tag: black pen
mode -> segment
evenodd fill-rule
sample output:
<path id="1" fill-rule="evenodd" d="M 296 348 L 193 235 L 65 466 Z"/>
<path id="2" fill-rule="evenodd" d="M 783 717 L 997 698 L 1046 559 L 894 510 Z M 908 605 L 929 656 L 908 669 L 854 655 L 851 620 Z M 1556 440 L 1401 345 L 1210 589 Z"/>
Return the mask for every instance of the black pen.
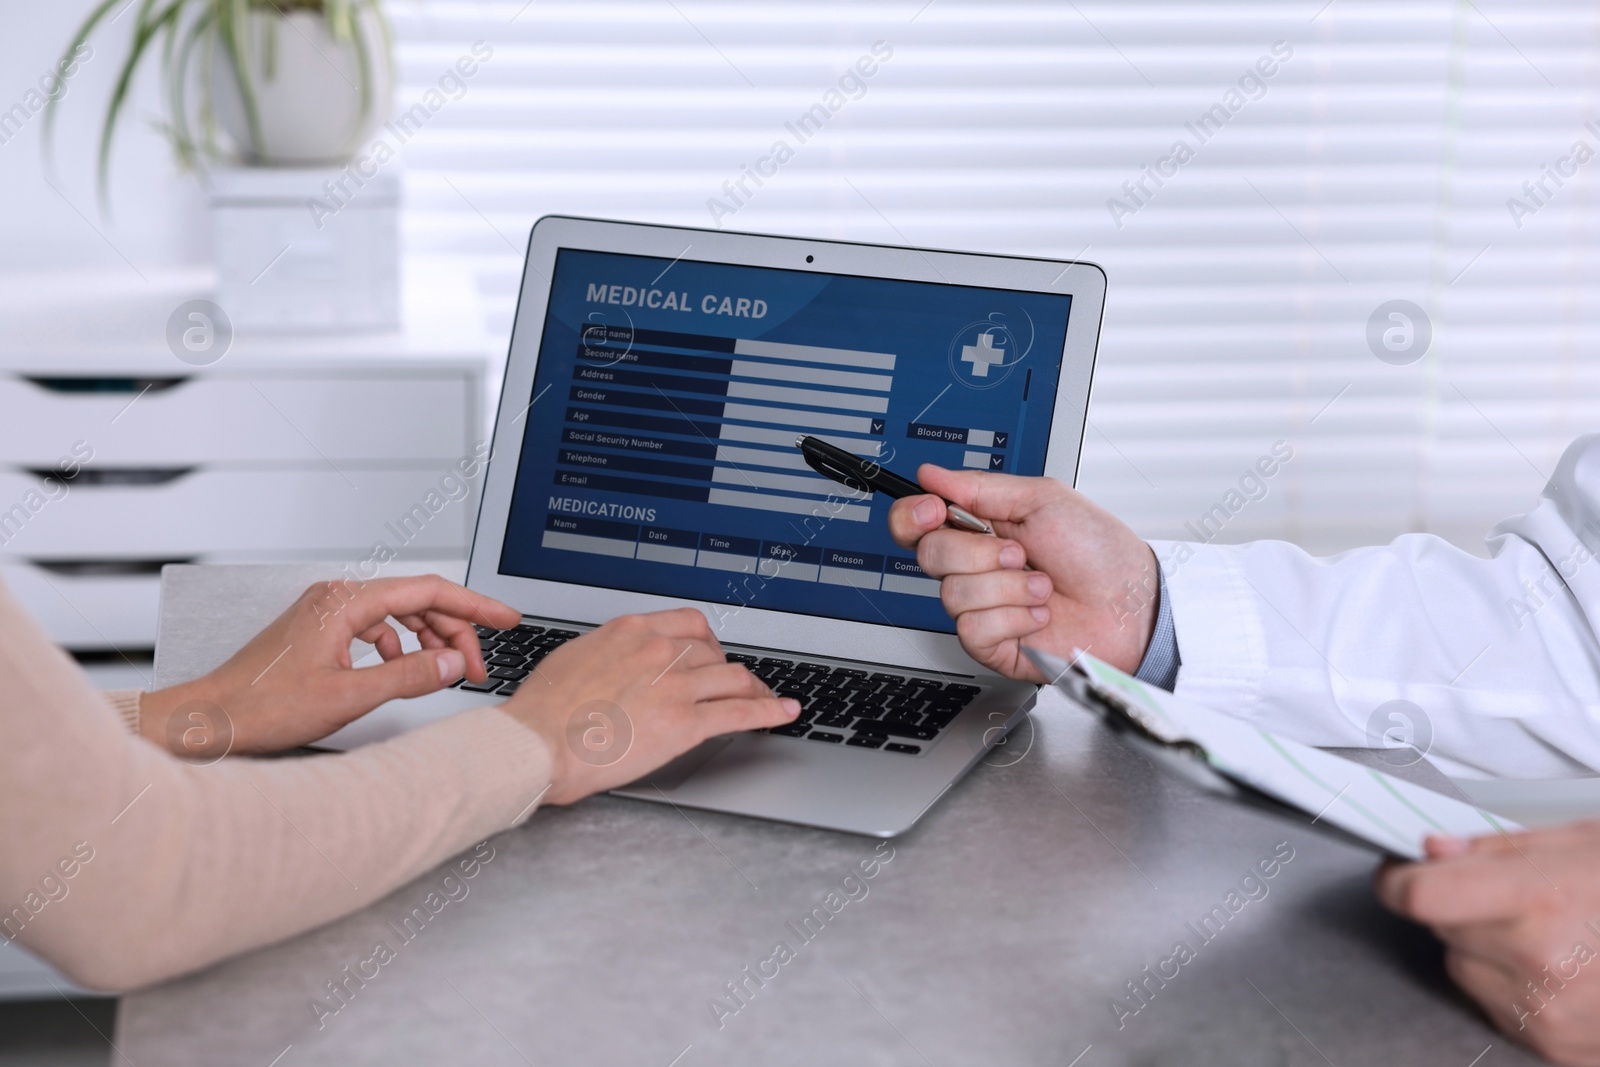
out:
<path id="1" fill-rule="evenodd" d="M 889 471 L 874 461 L 862 458 L 816 437 L 802 435 L 796 442 L 808 465 L 817 472 L 854 490 L 865 493 L 880 492 L 893 499 L 927 493 L 916 483 Z M 990 525 L 946 499 L 948 521 L 951 526 L 971 532 L 994 535 L 994 531 Z"/>

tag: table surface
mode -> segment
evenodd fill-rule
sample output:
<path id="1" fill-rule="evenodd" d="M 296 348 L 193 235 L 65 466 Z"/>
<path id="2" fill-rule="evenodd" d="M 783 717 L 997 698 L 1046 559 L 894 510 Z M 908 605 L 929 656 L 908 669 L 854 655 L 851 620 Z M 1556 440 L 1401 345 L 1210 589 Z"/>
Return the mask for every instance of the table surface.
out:
<path id="1" fill-rule="evenodd" d="M 888 859 L 869 881 L 843 882 L 879 844 L 866 838 L 608 797 L 539 812 L 524 827 L 492 837 L 493 859 L 409 943 L 393 930 L 441 884 L 437 870 L 358 913 L 305 935 L 123 999 L 115 1043 L 130 1063 L 294 1067 L 378 1062 L 691 1067 L 708 1064 L 1151 1065 L 1429 1064 L 1488 1067 L 1536 1062 L 1493 1031 L 1445 979 L 1436 942 L 1378 908 L 1370 889 L 1373 855 L 1200 794 L 1161 773 L 1065 701 L 1046 694 L 1030 721 L 945 796 L 913 831 L 880 850 Z M 164 584 L 157 682 L 166 685 L 210 669 L 329 567 L 169 567 Z M 394 946 L 394 958 L 320 1026 L 312 999 L 332 1002 L 325 984 L 370 955 L 378 940 Z M 1197 937 L 1200 921 L 1285 841 L 1294 854 L 1219 930 Z M 799 922 L 820 907 L 831 918 L 802 931 Z M 1190 958 L 1165 966 L 1180 939 Z M 1146 1004 L 1129 994 L 1129 982 L 1151 990 Z M 728 995 L 735 981 L 750 992 L 739 1002 Z"/>

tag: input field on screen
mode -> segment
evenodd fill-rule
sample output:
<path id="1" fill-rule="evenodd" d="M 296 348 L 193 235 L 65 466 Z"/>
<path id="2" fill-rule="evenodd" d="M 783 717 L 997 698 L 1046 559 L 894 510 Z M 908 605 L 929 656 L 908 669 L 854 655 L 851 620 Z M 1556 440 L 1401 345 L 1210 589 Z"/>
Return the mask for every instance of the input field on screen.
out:
<path id="1" fill-rule="evenodd" d="M 893 371 L 896 358 L 895 354 L 839 349 L 765 341 L 740 339 L 734 343 L 734 355 L 749 356 L 851 366 L 861 368 Z"/>
<path id="2" fill-rule="evenodd" d="M 760 384 L 734 380 L 728 382 L 725 395 L 731 400 L 759 400 L 772 402 L 885 414 L 888 407 L 888 397 L 846 392 L 837 392 Z"/>
<path id="3" fill-rule="evenodd" d="M 708 503 L 792 514 L 839 518 L 847 521 L 866 522 L 870 520 L 871 511 L 868 506 L 851 504 L 837 505 L 813 498 L 785 497 L 752 492 L 744 492 L 714 487 L 708 493 Z"/>

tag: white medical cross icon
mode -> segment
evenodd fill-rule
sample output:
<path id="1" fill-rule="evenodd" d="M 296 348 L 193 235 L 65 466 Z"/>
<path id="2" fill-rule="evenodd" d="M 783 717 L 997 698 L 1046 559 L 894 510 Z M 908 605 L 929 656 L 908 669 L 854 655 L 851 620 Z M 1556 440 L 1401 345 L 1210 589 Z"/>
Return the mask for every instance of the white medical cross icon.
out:
<path id="1" fill-rule="evenodd" d="M 963 345 L 961 360 L 972 364 L 971 372 L 974 377 L 987 377 L 991 366 L 1003 364 L 1007 350 L 994 347 L 994 331 L 986 331 L 977 338 L 977 345 Z"/>

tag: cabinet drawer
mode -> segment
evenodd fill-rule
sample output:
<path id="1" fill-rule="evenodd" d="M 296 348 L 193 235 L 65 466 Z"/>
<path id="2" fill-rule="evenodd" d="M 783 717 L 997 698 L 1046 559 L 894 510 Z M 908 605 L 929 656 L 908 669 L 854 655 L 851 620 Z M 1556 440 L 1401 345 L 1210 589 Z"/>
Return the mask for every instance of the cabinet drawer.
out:
<path id="1" fill-rule="evenodd" d="M 370 551 L 380 540 L 399 554 L 463 554 L 476 513 L 476 482 L 464 499 L 451 500 L 440 484 L 448 468 L 442 463 L 436 467 L 395 470 L 291 471 L 199 470 L 160 484 L 140 486 L 74 486 L 56 500 L 42 499 L 39 482 L 26 474 L 0 471 L 0 557 L 53 560 L 175 558 L 279 559 L 296 556 L 339 559 Z M 458 496 L 466 488 L 460 478 L 445 479 Z"/>
<path id="2" fill-rule="evenodd" d="M 156 643 L 161 575 L 157 572 L 123 575 L 51 573 L 24 563 L 0 562 L 0 580 L 6 583 L 14 597 L 57 643 L 72 650 L 151 649 Z"/>
<path id="3" fill-rule="evenodd" d="M 328 461 L 404 462 L 457 458 L 470 452 L 475 397 L 467 375 L 427 377 L 231 378 L 212 376 L 152 380 L 153 384 L 134 379 L 61 379 L 51 388 L 24 377 L 0 377 L 0 460 L 23 466 L 49 466 L 71 453 L 76 442 L 84 441 L 94 450 L 94 465 L 148 466 L 211 463 L 289 463 L 317 466 Z"/>

